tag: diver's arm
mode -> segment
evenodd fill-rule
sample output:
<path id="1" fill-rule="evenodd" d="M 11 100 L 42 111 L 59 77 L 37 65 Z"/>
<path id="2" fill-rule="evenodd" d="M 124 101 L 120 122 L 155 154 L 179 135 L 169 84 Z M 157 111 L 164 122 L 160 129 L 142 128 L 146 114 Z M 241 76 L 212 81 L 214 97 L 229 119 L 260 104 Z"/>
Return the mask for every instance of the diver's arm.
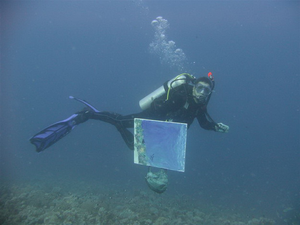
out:
<path id="1" fill-rule="evenodd" d="M 228 133 L 229 129 L 229 126 L 222 123 L 216 123 L 212 120 L 208 120 L 205 112 L 201 112 L 203 113 L 198 114 L 197 118 L 200 125 L 203 129 L 209 130 L 213 130 L 217 132 L 226 133 Z"/>
<path id="2" fill-rule="evenodd" d="M 200 112 L 197 116 L 197 121 L 198 119 L 199 124 L 203 129 L 217 131 L 216 128 L 217 125 L 218 127 L 218 124 L 212 121 L 209 121 L 206 116 L 205 113 L 206 112 Z"/>

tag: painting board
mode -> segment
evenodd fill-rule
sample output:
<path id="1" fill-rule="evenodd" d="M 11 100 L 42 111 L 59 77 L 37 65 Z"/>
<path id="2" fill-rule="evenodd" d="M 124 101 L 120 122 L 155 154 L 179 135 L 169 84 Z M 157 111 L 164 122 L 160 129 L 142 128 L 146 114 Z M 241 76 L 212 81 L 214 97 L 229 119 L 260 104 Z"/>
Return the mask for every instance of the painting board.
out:
<path id="1" fill-rule="evenodd" d="M 167 122 L 161 121 L 135 118 L 134 123 L 134 163 L 142 165 L 160 168 L 177 171 L 184 172 L 185 168 L 186 142 L 187 134 L 187 124 L 183 123 Z"/>

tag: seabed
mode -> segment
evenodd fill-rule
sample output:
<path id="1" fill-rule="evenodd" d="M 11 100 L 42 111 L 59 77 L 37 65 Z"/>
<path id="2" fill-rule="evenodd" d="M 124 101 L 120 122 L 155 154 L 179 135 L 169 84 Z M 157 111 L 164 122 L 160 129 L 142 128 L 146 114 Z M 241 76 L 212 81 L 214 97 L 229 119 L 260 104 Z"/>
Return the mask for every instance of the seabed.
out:
<path id="1" fill-rule="evenodd" d="M 108 184 L 92 184 L 84 182 L 57 182 L 30 181 L 32 182 L 8 183 L 2 183 L 0 186 L 0 224 L 5 225 L 29 224 L 32 225 L 46 224 L 81 225 L 90 225 L 94 224 L 105 225 L 212 225 L 268 225 L 275 224 L 274 220 L 263 217 L 254 218 L 246 215 L 240 214 L 231 209 L 227 209 L 216 205 L 202 203 L 186 195 L 165 193 L 161 195 L 157 194 L 146 188 L 142 190 L 122 187 L 123 188 Z"/>

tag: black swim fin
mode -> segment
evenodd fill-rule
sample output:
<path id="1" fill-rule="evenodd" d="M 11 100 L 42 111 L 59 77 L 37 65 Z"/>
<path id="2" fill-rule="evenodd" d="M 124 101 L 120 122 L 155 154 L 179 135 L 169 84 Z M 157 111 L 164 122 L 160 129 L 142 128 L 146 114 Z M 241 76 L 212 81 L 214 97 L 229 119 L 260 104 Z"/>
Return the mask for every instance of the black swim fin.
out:
<path id="1" fill-rule="evenodd" d="M 85 112 L 80 112 L 82 113 L 77 113 L 62 121 L 60 121 L 49 126 L 44 129 L 29 139 L 31 143 L 36 146 L 36 152 L 40 152 L 44 150 L 52 145 L 65 136 L 70 133 L 73 128 L 78 124 L 84 122 L 89 118 L 85 116 L 83 117 L 82 117 Z M 88 106 L 90 112 L 100 112 L 94 107 L 90 104 L 83 100 L 71 96 L 68 98 L 76 100 Z"/>

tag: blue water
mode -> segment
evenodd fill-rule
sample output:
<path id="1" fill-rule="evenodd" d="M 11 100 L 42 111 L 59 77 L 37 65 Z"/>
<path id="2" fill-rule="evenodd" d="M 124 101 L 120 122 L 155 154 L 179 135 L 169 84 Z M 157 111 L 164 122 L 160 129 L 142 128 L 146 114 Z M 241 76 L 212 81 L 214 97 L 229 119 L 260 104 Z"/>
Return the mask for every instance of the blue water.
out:
<path id="1" fill-rule="evenodd" d="M 148 190 L 144 180 L 148 168 L 133 164 L 133 153 L 126 146 L 117 130 L 111 125 L 91 120 L 78 126 L 67 136 L 44 152 L 36 153 L 34 146 L 29 143 L 29 138 L 47 125 L 66 118 L 82 108 L 81 104 L 67 98 L 71 95 L 87 100 L 100 110 L 114 111 L 123 114 L 139 112 L 138 101 L 169 79 L 174 77 L 184 70 L 198 77 L 205 76 L 211 71 L 215 78 L 216 86 L 208 107 L 210 115 L 217 121 L 231 126 L 228 135 L 201 129 L 196 120 L 189 130 L 185 173 L 168 172 L 170 183 L 166 194 L 171 195 L 183 194 L 230 207 L 240 207 L 249 212 L 255 210 L 276 219 L 287 219 L 291 211 L 300 212 L 300 90 L 300 24 L 300 1 L 135 1 L 2 1 L 0 6 L 1 18 L 1 102 L 0 135 L 1 153 L 0 172 L 1 180 L 16 183 L 25 180 L 39 179 L 78 180 L 87 182 L 97 180 L 117 183 L 120 187 L 131 182 L 135 188 Z M 174 58 L 160 60 L 163 56 L 150 50 L 150 45 L 155 39 L 155 30 L 150 22 L 161 15 L 170 25 L 165 31 L 167 41 L 172 40 L 184 54 L 183 67 L 178 68 L 171 63 Z"/>

